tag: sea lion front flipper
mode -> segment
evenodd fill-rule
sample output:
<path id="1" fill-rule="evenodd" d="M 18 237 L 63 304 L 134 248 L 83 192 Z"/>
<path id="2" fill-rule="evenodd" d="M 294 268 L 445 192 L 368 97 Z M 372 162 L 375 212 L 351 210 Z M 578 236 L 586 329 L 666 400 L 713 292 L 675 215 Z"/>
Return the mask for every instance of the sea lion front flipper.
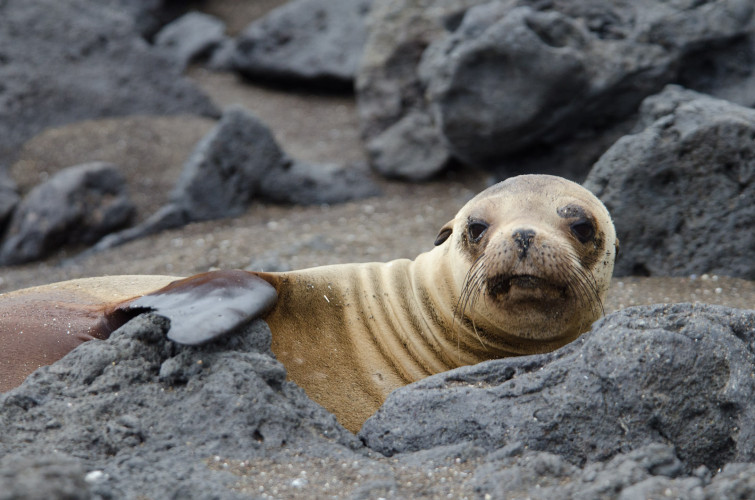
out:
<path id="1" fill-rule="evenodd" d="M 171 323 L 168 338 L 180 344 L 197 345 L 210 341 L 227 333 L 250 320 L 261 316 L 273 306 L 277 299 L 277 291 L 272 285 L 252 273 L 239 270 L 222 270 L 208 272 L 175 281 L 160 289 L 137 298 L 125 301 L 115 306 L 114 312 L 120 311 L 130 313 L 140 310 L 150 310 L 161 316 L 167 317 Z"/>

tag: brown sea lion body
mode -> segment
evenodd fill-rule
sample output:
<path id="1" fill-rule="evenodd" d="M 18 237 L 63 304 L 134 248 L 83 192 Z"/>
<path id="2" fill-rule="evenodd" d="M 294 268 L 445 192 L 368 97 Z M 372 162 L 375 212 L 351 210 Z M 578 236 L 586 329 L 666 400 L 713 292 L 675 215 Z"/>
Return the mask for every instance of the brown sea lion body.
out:
<path id="1" fill-rule="evenodd" d="M 286 368 L 291 379 L 304 388 L 308 395 L 334 413 L 344 426 L 355 432 L 395 388 L 445 370 L 500 357 L 551 351 L 577 338 L 602 314 L 602 304 L 610 279 L 618 244 L 610 217 L 599 200 L 575 183 L 551 176 L 519 176 L 489 188 L 466 204 L 439 233 L 435 248 L 412 260 L 402 259 L 384 263 L 344 264 L 279 273 L 250 273 L 242 271 L 223 271 L 183 279 L 163 288 L 173 277 L 114 277 L 71 281 L 0 296 L 0 334 L 7 345 L 10 327 L 50 338 L 65 334 L 51 331 L 47 319 L 50 308 L 35 309 L 26 306 L 52 292 L 72 318 L 82 322 L 74 328 L 82 339 L 103 338 L 128 316 L 128 311 L 173 309 L 175 303 L 192 304 L 218 292 L 247 302 L 234 308 L 252 312 L 239 316 L 237 324 L 258 316 L 267 320 L 273 335 L 273 351 Z M 237 323 L 202 327 L 185 308 L 178 314 L 167 313 L 178 342 L 198 343 L 223 333 Z M 26 356 L 25 366 L 59 357 L 69 343 L 57 350 L 48 349 L 42 358 Z M 6 366 L 16 362 L 3 354 L 0 358 L 0 378 L 6 378 Z M 30 312 L 25 316 L 14 316 L 13 309 L 22 305 Z M 180 335 L 183 330 L 190 331 L 188 341 Z M 180 324 L 188 315 L 190 328 Z M 215 329 L 216 333 L 204 335 L 202 331 Z"/>
<path id="2" fill-rule="evenodd" d="M 78 279 L 20 290 L 0 295 L 0 339 L 2 346 L 0 353 L 0 392 L 4 392 L 18 385 L 32 372 L 41 366 L 48 365 L 59 359 L 83 342 L 95 339 L 106 339 L 115 325 L 111 325 L 106 314 L 108 306 L 163 287 L 176 279 L 168 276 L 114 276 Z"/>

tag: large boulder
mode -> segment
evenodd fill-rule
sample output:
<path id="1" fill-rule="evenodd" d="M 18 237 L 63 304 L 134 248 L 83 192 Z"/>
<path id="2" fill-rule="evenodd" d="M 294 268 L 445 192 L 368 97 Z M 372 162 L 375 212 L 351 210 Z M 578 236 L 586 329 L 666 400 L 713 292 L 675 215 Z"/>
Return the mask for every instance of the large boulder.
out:
<path id="1" fill-rule="evenodd" d="M 621 254 L 615 266 L 616 275 L 685 275 L 711 273 L 755 279 L 755 140 L 755 110 L 673 86 L 643 102 L 637 133 L 624 137 L 608 150 L 593 167 L 584 185 L 603 201 L 613 216 L 621 246 Z"/>
<path id="2" fill-rule="evenodd" d="M 643 98 L 657 91 L 677 77 L 679 61 L 688 53 L 705 44 L 724 43 L 737 39 L 752 29 L 753 4 L 739 0 L 679 4 L 656 0 L 628 2 L 562 2 L 541 10 L 533 0 L 512 2 L 497 1 L 469 9 L 457 30 L 425 51 L 420 68 L 438 124 L 453 154 L 467 163 L 491 167 L 511 154 L 539 144 L 552 144 L 571 136 L 579 129 L 594 129 L 633 113 Z"/>
<path id="3" fill-rule="evenodd" d="M 249 25 L 237 38 L 232 63 L 237 70 L 249 78 L 261 80 L 285 81 L 297 83 L 308 82 L 330 87 L 351 89 L 353 85 L 354 76 L 367 34 L 365 20 L 374 0 L 295 0 L 286 3 Z"/>
<path id="4" fill-rule="evenodd" d="M 93 163 L 71 167 L 63 170 L 30 191 L 14 212 L 4 241 L 0 249 L 0 264 L 5 265 L 19 264 L 41 258 L 67 245 L 92 244 L 105 235 L 128 225 L 136 210 L 128 197 L 125 179 L 116 166 L 108 163 Z"/>
<path id="5" fill-rule="evenodd" d="M 180 77 L 178 67 L 159 55 L 136 31 L 132 17 L 124 10 L 115 8 L 108 3 L 74 0 L 65 3 L 54 0 L 10 0 L 0 3 L 0 147 L 0 168 L 11 164 L 21 144 L 46 128 L 91 118 L 137 114 L 167 114 L 190 113 L 215 116 L 218 112 L 209 99 L 190 82 Z"/>
<path id="6" fill-rule="evenodd" d="M 393 392 L 378 412 L 365 422 L 359 435 L 368 446 L 385 454 L 404 453 L 467 441 L 492 451 L 518 443 L 526 449 L 547 451 L 580 466 L 654 443 L 672 444 L 687 473 L 702 465 L 713 471 L 732 461 L 755 462 L 755 382 L 751 376 L 755 367 L 755 356 L 750 348 L 755 340 L 755 312 L 717 306 L 678 304 L 628 308 L 604 318 L 578 340 L 550 354 L 491 361 L 440 374 Z"/>
<path id="7" fill-rule="evenodd" d="M 419 180 L 428 178 L 442 170 L 450 160 L 448 149 L 443 143 L 440 132 L 428 107 L 424 86 L 419 77 L 418 66 L 425 49 L 434 41 L 442 38 L 456 26 L 469 6 L 482 4 L 486 0 L 441 0 L 432 2 L 431 9 L 424 0 L 385 0 L 376 2 L 368 19 L 369 34 L 356 78 L 357 100 L 362 132 L 372 167 L 385 176 Z"/>
<path id="8" fill-rule="evenodd" d="M 607 147 L 626 130 L 623 122 L 632 117 L 642 99 L 660 90 L 665 84 L 685 78 L 692 86 L 732 86 L 728 94 L 746 97 L 749 79 L 738 76 L 749 72 L 750 63 L 742 54 L 742 39 L 753 33 L 753 5 L 740 0 L 671 3 L 659 0 L 628 2 L 546 2 L 522 0 L 480 2 L 446 1 L 428 10 L 422 0 L 392 0 L 376 5 L 364 59 L 356 84 L 364 136 L 374 168 L 387 175 L 422 179 L 442 169 L 452 156 L 469 165 L 494 169 L 503 176 L 534 169 L 580 178 Z M 406 174 L 406 151 L 419 145 L 435 154 L 416 157 L 416 171 Z M 713 77 L 694 61 L 715 59 L 712 53 L 728 62 L 719 64 L 721 78 Z M 399 132 L 422 125 L 421 133 L 406 134 Z M 440 141 L 445 156 L 437 152 Z"/>

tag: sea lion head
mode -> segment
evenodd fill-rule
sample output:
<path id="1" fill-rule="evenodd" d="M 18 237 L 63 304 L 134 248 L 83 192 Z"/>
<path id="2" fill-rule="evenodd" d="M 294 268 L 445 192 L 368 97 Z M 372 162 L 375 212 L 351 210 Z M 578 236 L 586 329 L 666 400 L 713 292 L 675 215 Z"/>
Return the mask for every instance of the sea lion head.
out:
<path id="1" fill-rule="evenodd" d="M 528 341 L 566 343 L 585 331 L 603 314 L 603 303 L 612 273 L 618 245 L 614 227 L 608 212 L 600 200 L 580 185 L 559 177 L 544 175 L 524 175 L 510 178 L 487 189 L 469 201 L 439 233 L 436 246 L 444 247 L 448 257 L 454 261 L 450 267 L 459 295 L 454 317 L 489 337 L 497 335 L 521 340 L 525 345 Z"/>

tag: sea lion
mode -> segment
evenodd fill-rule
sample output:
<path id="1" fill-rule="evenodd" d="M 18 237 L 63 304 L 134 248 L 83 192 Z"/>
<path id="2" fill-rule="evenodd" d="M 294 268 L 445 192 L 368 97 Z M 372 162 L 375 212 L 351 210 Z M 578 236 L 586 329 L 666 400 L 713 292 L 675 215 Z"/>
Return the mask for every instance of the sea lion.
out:
<path id="1" fill-rule="evenodd" d="M 70 341 L 57 351 L 44 346 L 44 357 L 25 351 L 43 344 L 27 337 L 57 338 L 68 334 L 52 328 L 50 318 L 69 323 L 82 340 L 104 337 L 139 311 L 152 310 L 171 319 L 170 339 L 194 345 L 222 335 L 254 317 L 263 317 L 272 331 L 272 350 L 294 380 L 315 400 L 334 413 L 343 426 L 355 432 L 393 389 L 442 371 L 495 358 L 551 351 L 575 339 L 603 314 L 602 304 L 610 281 L 618 243 L 610 216 L 600 200 L 576 183 L 554 176 L 528 175 L 515 177 L 490 187 L 469 201 L 439 232 L 433 249 L 412 260 L 400 259 L 385 263 L 341 264 L 280 273 L 234 271 L 216 271 L 182 279 L 161 276 L 92 278 L 37 287 L 0 296 L 0 326 L 4 346 L 13 345 L 11 356 L 6 346 L 0 356 L 0 376 L 3 390 L 15 385 L 36 366 L 54 361 L 72 346 Z"/>

